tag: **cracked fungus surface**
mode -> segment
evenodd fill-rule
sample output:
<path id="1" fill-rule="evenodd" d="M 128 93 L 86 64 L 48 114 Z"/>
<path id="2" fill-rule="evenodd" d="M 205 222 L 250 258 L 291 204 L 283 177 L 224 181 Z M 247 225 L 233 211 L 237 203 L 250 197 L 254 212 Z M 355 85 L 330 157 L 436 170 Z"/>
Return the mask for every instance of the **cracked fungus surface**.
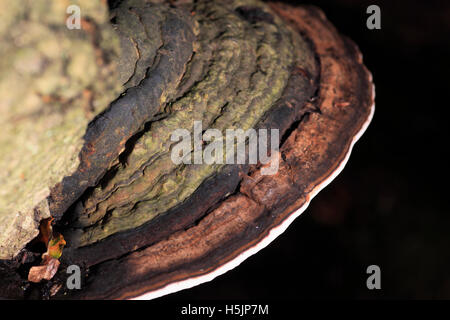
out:
<path id="1" fill-rule="evenodd" d="M 78 154 L 83 144 L 83 138 L 88 122 L 122 91 L 114 70 L 115 64 L 99 60 L 97 53 L 101 50 L 104 58 L 113 61 L 119 50 L 119 45 L 108 22 L 108 7 L 100 1 L 81 0 L 75 1 L 8 1 L 0 0 L 0 128 L 0 259 L 11 259 L 23 246 L 37 235 L 40 220 L 50 215 L 46 199 L 52 186 L 76 170 L 79 161 Z M 66 26 L 66 9 L 69 4 L 77 4 L 83 8 L 83 16 L 99 28 L 97 34 L 91 34 L 85 30 L 70 31 Z"/>
<path id="2" fill-rule="evenodd" d="M 116 28 L 121 37 L 121 46 L 126 53 L 120 62 L 122 79 L 126 87 L 136 86 L 144 77 L 157 77 L 165 57 L 172 55 L 174 63 L 183 64 L 183 73 L 164 86 L 162 91 L 160 111 L 128 145 L 120 160 L 96 186 L 88 191 L 76 204 L 71 214 L 73 219 L 67 237 L 73 246 L 85 246 L 96 242 L 118 232 L 138 227 L 186 200 L 204 181 L 220 172 L 224 165 L 175 165 L 170 158 L 171 147 L 176 143 L 170 140 L 171 132 L 180 128 L 193 131 L 193 121 L 202 121 L 202 129 L 247 129 L 256 127 L 282 94 L 293 66 L 299 66 L 311 73 L 315 72 L 314 55 L 306 41 L 288 27 L 262 3 L 257 1 L 198 1 L 188 10 L 169 9 L 166 5 L 150 4 L 140 1 L 126 1 L 114 11 Z M 192 53 L 184 60 L 180 59 L 182 52 L 191 49 Z"/>

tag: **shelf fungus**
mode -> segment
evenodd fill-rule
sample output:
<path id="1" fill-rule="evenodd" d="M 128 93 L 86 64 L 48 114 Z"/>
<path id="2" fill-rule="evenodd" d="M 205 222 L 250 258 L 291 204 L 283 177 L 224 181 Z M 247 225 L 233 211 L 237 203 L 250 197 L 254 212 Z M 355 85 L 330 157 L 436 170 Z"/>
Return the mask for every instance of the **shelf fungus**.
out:
<path id="1" fill-rule="evenodd" d="M 68 29 L 65 23 L 66 9 L 60 2 L 41 1 L 0 4 L 0 9 L 11 14 L 0 22 L 1 53 L 0 102 L 2 133 L 0 140 L 0 183 L 0 297 L 12 298 L 94 299 L 154 298 L 208 281 L 232 268 L 273 241 L 308 205 L 312 198 L 342 170 L 354 145 L 370 122 L 374 111 L 374 86 L 356 45 L 336 31 L 319 8 L 253 0 L 213 1 L 164 1 L 136 0 L 98 1 L 78 0 L 81 13 L 81 29 Z M 69 265 L 80 269 L 81 290 L 71 290 L 66 284 Z M 248 161 L 201 161 L 195 154 L 214 150 L 214 160 L 234 159 L 235 146 Z M 263 148 L 259 141 L 275 128 L 277 133 L 270 143 L 271 149 Z M 271 161 L 251 161 L 256 141 L 260 157 L 263 152 Z M 179 139 L 189 137 L 178 162 L 173 157 L 179 150 Z M 243 140 L 227 138 L 231 129 L 245 134 Z M 274 160 L 276 164 L 274 172 L 266 173 Z M 249 132 L 261 133 L 255 140 Z"/>

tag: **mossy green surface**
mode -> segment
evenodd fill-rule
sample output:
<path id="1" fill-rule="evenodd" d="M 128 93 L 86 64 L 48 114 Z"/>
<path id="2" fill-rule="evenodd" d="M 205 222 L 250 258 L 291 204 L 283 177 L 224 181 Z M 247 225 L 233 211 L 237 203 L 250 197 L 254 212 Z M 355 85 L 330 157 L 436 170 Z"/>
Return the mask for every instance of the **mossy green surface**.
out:
<path id="1" fill-rule="evenodd" d="M 83 143 L 83 137 L 88 123 L 95 115 L 104 110 L 115 97 L 122 91 L 115 65 L 120 48 L 118 39 L 109 23 L 106 1 L 79 0 L 75 1 L 63 0 L 28 0 L 14 1 L 0 0 L 0 128 L 0 259 L 10 259 L 27 243 L 37 235 L 40 220 L 50 215 L 46 198 L 54 185 L 76 170 L 79 162 L 78 155 Z M 80 6 L 82 19 L 86 19 L 97 26 L 97 43 L 92 39 L 92 35 L 84 29 L 69 30 L 66 26 L 66 8 L 74 4 Z M 106 59 L 99 63 L 98 52 Z M 84 93 L 91 92 L 88 100 Z"/>

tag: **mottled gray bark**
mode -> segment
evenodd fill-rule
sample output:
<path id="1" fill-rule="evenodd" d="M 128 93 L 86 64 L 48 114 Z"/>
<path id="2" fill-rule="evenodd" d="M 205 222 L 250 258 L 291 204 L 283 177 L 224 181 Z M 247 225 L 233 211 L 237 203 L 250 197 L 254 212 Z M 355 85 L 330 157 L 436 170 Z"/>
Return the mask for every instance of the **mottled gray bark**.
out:
<path id="1" fill-rule="evenodd" d="M 50 216 L 47 198 L 52 188 L 65 177 L 76 171 L 79 164 L 79 154 L 84 142 L 83 138 L 89 122 L 108 105 L 122 91 L 116 69 L 119 46 L 118 38 L 109 22 L 109 12 L 105 1 L 78 0 L 73 1 L 34 0 L 14 1 L 0 0 L 0 129 L 0 259 L 11 259 L 32 239 L 37 236 L 39 221 Z M 66 27 L 67 7 L 72 4 L 78 5 L 81 10 L 81 29 L 70 29 Z"/>

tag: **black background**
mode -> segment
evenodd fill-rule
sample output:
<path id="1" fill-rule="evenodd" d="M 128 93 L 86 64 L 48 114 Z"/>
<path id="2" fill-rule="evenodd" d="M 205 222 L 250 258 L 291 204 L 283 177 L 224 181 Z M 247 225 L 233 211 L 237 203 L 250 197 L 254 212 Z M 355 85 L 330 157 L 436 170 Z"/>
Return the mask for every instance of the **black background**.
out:
<path id="1" fill-rule="evenodd" d="M 383 298 L 450 298 L 450 220 L 447 190 L 448 172 L 448 130 L 447 116 L 450 75 L 450 1 L 358 1 L 352 0 L 312 1 L 306 2 L 320 7 L 340 32 L 348 36 L 358 44 L 364 56 L 364 62 L 373 74 L 376 87 L 376 109 L 374 119 L 365 134 L 355 146 L 346 168 L 334 181 L 313 200 L 309 208 L 274 242 L 233 270 L 208 283 L 161 298 L 160 301 L 209 299 Z M 381 9 L 381 30 L 369 30 L 366 26 L 366 7 L 376 3 Z M 373 263 L 381 268 L 381 290 L 368 290 L 366 286 L 366 268 Z"/>

